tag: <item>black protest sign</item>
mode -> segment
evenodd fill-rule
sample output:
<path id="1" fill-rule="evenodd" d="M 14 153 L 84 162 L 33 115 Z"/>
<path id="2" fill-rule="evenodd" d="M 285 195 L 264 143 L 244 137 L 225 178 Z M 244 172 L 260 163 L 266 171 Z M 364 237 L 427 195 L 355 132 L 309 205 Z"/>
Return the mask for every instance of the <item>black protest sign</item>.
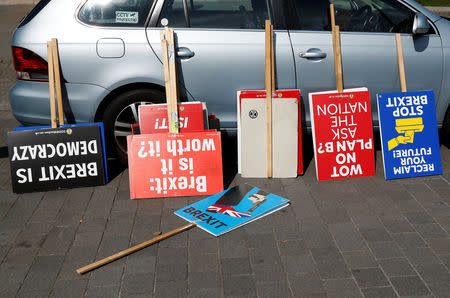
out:
<path id="1" fill-rule="evenodd" d="M 101 185 L 105 184 L 105 172 L 101 133 L 99 125 L 88 125 L 84 126 L 76 126 L 47 129 L 16 131 L 8 133 L 8 146 L 11 169 L 11 176 L 13 191 L 17 193 L 52 190 L 63 188 L 70 188 Z"/>

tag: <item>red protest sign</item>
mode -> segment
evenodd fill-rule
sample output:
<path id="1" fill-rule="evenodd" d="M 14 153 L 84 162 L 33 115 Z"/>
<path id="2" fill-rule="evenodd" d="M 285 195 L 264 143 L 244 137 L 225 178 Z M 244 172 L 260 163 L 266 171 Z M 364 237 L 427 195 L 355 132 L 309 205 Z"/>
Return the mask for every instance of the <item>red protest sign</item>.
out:
<path id="1" fill-rule="evenodd" d="M 128 155 L 129 165 L 130 195 L 131 199 L 186 196 L 211 195 L 223 191 L 223 182 L 220 132 L 212 131 L 196 132 L 174 134 L 166 133 L 128 136 Z"/>
<path id="2" fill-rule="evenodd" d="M 139 106 L 140 129 L 142 134 L 147 134 L 169 132 L 167 116 L 167 104 L 153 104 L 151 105 L 143 105 Z M 203 104 L 200 102 L 189 102 L 178 104 L 179 120 L 180 132 L 203 131 L 204 129 L 204 115 Z"/>
<path id="3" fill-rule="evenodd" d="M 340 93 L 332 92 L 309 94 L 311 122 L 313 133 L 315 155 L 316 171 L 318 180 L 328 180 L 368 176 L 375 175 L 375 167 L 373 143 L 373 133 L 370 100 L 370 93 L 367 91 L 359 91 L 357 92 L 348 92 Z"/>

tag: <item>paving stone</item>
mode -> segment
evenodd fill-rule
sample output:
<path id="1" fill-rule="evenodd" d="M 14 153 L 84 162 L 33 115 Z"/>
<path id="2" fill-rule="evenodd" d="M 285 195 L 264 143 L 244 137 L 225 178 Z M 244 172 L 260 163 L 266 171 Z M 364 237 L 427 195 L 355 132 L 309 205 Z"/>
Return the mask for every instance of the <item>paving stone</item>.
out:
<path id="1" fill-rule="evenodd" d="M 394 298 L 398 297 L 396 293 L 394 291 L 392 287 L 376 287 L 372 288 L 363 288 L 362 291 L 365 297 L 366 298 Z"/>
<path id="2" fill-rule="evenodd" d="M 315 249 L 311 249 L 311 252 L 317 267 L 318 271 L 323 279 L 332 279 L 345 278 L 350 277 L 350 272 L 341 254 L 336 250 L 332 246 L 332 248 Z"/>
<path id="3" fill-rule="evenodd" d="M 381 259 L 389 259 L 393 258 L 402 257 L 403 255 L 395 243 L 396 242 L 390 241 L 386 241 L 388 242 L 373 242 L 369 243 L 370 248 L 376 259 L 380 260 Z"/>
<path id="4" fill-rule="evenodd" d="M 445 266 L 441 264 L 425 264 L 423 265 L 419 265 L 415 267 L 417 271 L 426 283 L 450 282 L 450 274 Z"/>
<path id="5" fill-rule="evenodd" d="M 441 255 L 450 254 L 450 237 L 446 238 L 432 238 L 426 239 L 427 242 L 435 253 L 439 255 Z"/>
<path id="6" fill-rule="evenodd" d="M 84 297 L 91 298 L 96 298 L 113 297 L 117 297 L 119 293 L 119 290 L 120 286 L 118 285 L 113 285 L 109 286 L 101 286 L 97 287 L 93 286 L 89 286 L 86 292 L 86 296 Z"/>
<path id="7" fill-rule="evenodd" d="M 206 239 L 191 241 L 190 240 L 188 244 L 189 248 L 189 254 L 199 254 L 214 253 L 218 253 L 218 240 L 214 238 L 208 238 Z"/>
<path id="8" fill-rule="evenodd" d="M 394 277 L 390 278 L 390 280 L 397 292 L 401 296 L 423 296 L 431 294 L 422 281 L 418 276 L 409 276 L 405 277 Z"/>
<path id="9" fill-rule="evenodd" d="M 324 224 L 316 223 L 310 224 L 312 225 L 304 224 L 302 227 L 302 232 L 303 238 L 305 242 L 309 248 L 322 248 L 335 246 L 334 240 L 329 232 L 328 227 Z M 318 220 L 315 218 L 310 219 L 314 222 Z"/>
<path id="10" fill-rule="evenodd" d="M 142 254 L 136 253 L 134 253 L 134 254 L 127 257 L 126 265 L 125 270 L 125 274 L 138 273 L 152 273 L 154 274 L 156 270 L 156 257 L 151 255 Z"/>
<path id="11" fill-rule="evenodd" d="M 307 248 L 305 242 L 302 240 L 283 240 L 281 241 L 277 241 L 278 248 L 281 256 L 289 256 L 302 255 L 306 253 L 307 253 Z"/>
<path id="12" fill-rule="evenodd" d="M 224 296 L 255 296 L 256 292 L 255 283 L 251 275 L 241 275 L 237 276 L 233 275 L 223 276 L 223 286 Z"/>
<path id="13" fill-rule="evenodd" d="M 244 257 L 248 257 L 249 253 L 248 252 L 248 248 L 245 241 L 239 242 L 226 241 L 221 241 L 219 237 L 219 254 L 220 258 L 225 258 Z"/>
<path id="14" fill-rule="evenodd" d="M 157 281 L 160 282 L 165 282 L 176 281 L 187 280 L 187 274 L 188 268 L 187 264 L 157 264 L 156 275 Z M 189 269 L 191 270 L 191 265 Z M 194 271 L 191 272 L 195 272 L 195 269 Z"/>
<path id="15" fill-rule="evenodd" d="M 399 233 L 397 234 L 393 234 L 391 235 L 392 237 L 400 248 L 404 249 L 411 248 L 423 247 L 427 247 L 427 245 L 423 240 L 421 236 L 417 233 Z"/>
<path id="16" fill-rule="evenodd" d="M 450 235 L 437 224 L 435 223 L 429 223 L 431 224 L 426 224 L 416 225 L 415 227 L 418 232 L 425 238 L 446 238 Z"/>
<path id="17" fill-rule="evenodd" d="M 258 297 L 265 297 L 269 298 L 276 297 L 289 297 L 293 296 L 289 288 L 287 281 L 280 281 L 278 282 L 273 282 L 257 283 L 256 286 Z"/>
<path id="18" fill-rule="evenodd" d="M 50 232 L 46 238 L 38 255 L 64 255 L 67 251 L 72 243 L 74 239 L 76 228 L 71 226 L 65 227 L 60 227 L 56 226 Z"/>
<path id="19" fill-rule="evenodd" d="M 88 283 L 88 279 L 81 279 L 79 280 L 57 280 L 51 293 L 50 297 L 59 297 L 63 298 L 70 297 L 83 297 Z"/>
<path id="20" fill-rule="evenodd" d="M 2 287 L 0 287 L 0 297 L 16 297 L 18 291 L 21 285 L 21 283 L 19 282 L 11 283 L 13 282 L 7 282 L 3 280 L 2 281 Z"/>
<path id="21" fill-rule="evenodd" d="M 227 274 L 251 274 L 251 270 L 249 261 L 248 257 L 244 257 L 246 258 L 231 258 L 221 259 L 221 266 L 222 274 L 226 275 Z"/>
<path id="22" fill-rule="evenodd" d="M 377 264 L 374 257 L 373 256 L 369 251 L 354 251 L 352 252 L 343 252 L 343 256 L 349 268 L 352 269 L 364 268 L 377 267 Z"/>
<path id="23" fill-rule="evenodd" d="M 376 287 L 389 286 L 389 283 L 387 279 L 383 273 L 379 268 L 364 268 L 362 269 L 358 269 L 352 270 L 352 273 L 359 286 L 362 288 L 371 287 Z"/>
<path id="24" fill-rule="evenodd" d="M 321 296 L 326 297 L 326 291 L 323 282 L 318 274 L 303 274 L 301 275 L 297 275 L 293 277 L 289 280 L 294 297 L 309 296 L 315 296 L 313 297 Z"/>
<path id="25" fill-rule="evenodd" d="M 339 223 L 335 224 L 329 225 L 329 229 L 341 251 L 364 250 L 367 248 L 361 235 L 356 229 L 352 223 Z"/>
<path id="26" fill-rule="evenodd" d="M 281 265 L 281 260 L 277 248 L 273 247 L 262 247 L 260 248 L 250 249 L 249 252 L 250 260 L 252 267 L 255 271 L 264 270 L 269 270 L 275 266 Z"/>
<path id="27" fill-rule="evenodd" d="M 217 272 L 218 270 L 218 258 L 217 254 L 205 254 L 201 255 L 195 255 L 189 256 L 188 262 L 189 266 L 189 272 Z"/>
<path id="28" fill-rule="evenodd" d="M 388 241 L 392 241 L 392 239 L 384 227 L 382 228 L 361 228 L 360 231 L 366 241 L 369 242 Z"/>
<path id="29" fill-rule="evenodd" d="M 325 288 L 327 293 L 327 297 L 363 297 L 357 285 L 353 279 L 337 279 L 335 280 L 325 280 L 324 283 Z"/>
<path id="30" fill-rule="evenodd" d="M 295 275 L 299 274 L 316 272 L 317 270 L 313 259 L 311 255 L 308 252 L 308 254 L 292 256 L 282 256 L 281 258 L 284 269 L 287 275 Z"/>
<path id="31" fill-rule="evenodd" d="M 399 276 L 406 276 L 417 275 L 415 271 L 406 258 L 394 258 L 396 259 L 392 259 L 380 260 L 379 263 L 384 272 L 388 277 Z"/>
<path id="32" fill-rule="evenodd" d="M 59 270 L 63 261 L 63 256 L 37 256 L 26 277 L 20 290 L 20 292 L 25 292 L 35 290 L 46 290 L 50 291 L 56 279 Z"/>
<path id="33" fill-rule="evenodd" d="M 297 241 L 301 240 L 301 232 L 298 223 L 294 224 L 296 225 L 288 226 L 282 226 L 274 227 L 273 232 L 274 230 L 275 239 L 278 241 Z"/>
<path id="34" fill-rule="evenodd" d="M 248 235 L 247 241 L 249 249 L 250 248 L 257 248 L 269 246 L 273 246 L 272 247 L 276 245 L 276 242 L 273 234 L 255 234 L 253 235 Z"/>
<path id="35" fill-rule="evenodd" d="M 410 223 L 415 224 L 420 224 L 435 223 L 435 222 L 432 217 L 425 212 L 406 212 L 408 213 L 404 213 L 405 217 L 407 218 Z"/>
<path id="36" fill-rule="evenodd" d="M 110 286 L 119 284 L 121 280 L 123 272 L 123 265 L 126 259 L 121 259 L 112 263 L 94 270 L 91 274 L 90 279 L 89 286 L 97 287 L 106 286 Z"/>
<path id="37" fill-rule="evenodd" d="M 24 291 L 20 290 L 16 297 L 20 298 L 37 297 L 48 297 L 50 293 L 50 290 L 36 290 Z"/>
<path id="38" fill-rule="evenodd" d="M 158 262 L 160 264 L 187 264 L 188 260 L 188 252 L 186 248 L 182 247 L 169 247 L 165 248 L 161 248 L 159 249 Z"/>
<path id="39" fill-rule="evenodd" d="M 188 277 L 189 281 L 188 283 L 189 289 L 189 296 L 196 296 L 200 293 L 199 289 L 217 289 L 221 287 L 220 277 L 218 272 L 191 272 Z"/>
<path id="40" fill-rule="evenodd" d="M 386 216 L 384 217 L 380 217 L 381 220 L 383 224 L 389 232 L 394 233 L 402 233 L 415 232 L 415 231 L 411 225 L 407 220 L 402 217 L 390 217 Z"/>
<path id="41" fill-rule="evenodd" d="M 404 249 L 402 250 L 409 260 L 414 266 L 419 265 L 424 265 L 433 263 L 435 264 L 440 263 L 440 261 L 430 248 L 426 247 L 422 247 L 424 248 L 410 248 Z"/>
<path id="42" fill-rule="evenodd" d="M 121 290 L 122 293 L 133 294 L 145 294 L 145 293 L 149 294 L 153 292 L 153 287 L 154 273 L 135 273 L 133 274 L 126 274 L 123 278 Z"/>
<path id="43" fill-rule="evenodd" d="M 435 283 L 429 284 L 428 285 L 433 294 L 437 297 L 449 297 L 450 289 L 450 281 L 446 281 L 448 282 L 439 283 Z"/>
<path id="44" fill-rule="evenodd" d="M 258 269 L 253 272 L 256 283 L 269 283 L 278 281 L 281 282 L 286 280 L 286 274 L 284 268 L 279 264 L 273 266 L 269 269 L 265 269 L 265 270 Z"/>

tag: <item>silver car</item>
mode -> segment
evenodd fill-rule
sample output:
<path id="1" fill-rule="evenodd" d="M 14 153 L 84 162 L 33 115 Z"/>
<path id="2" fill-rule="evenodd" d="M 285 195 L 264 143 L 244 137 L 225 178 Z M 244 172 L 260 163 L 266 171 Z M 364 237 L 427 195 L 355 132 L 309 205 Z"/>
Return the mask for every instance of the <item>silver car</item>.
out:
<path id="1" fill-rule="evenodd" d="M 15 31 L 12 41 L 13 52 L 18 81 L 9 93 L 13 115 L 24 124 L 50 124 L 46 42 L 52 38 L 58 38 L 61 65 L 64 82 L 64 106 L 67 122 L 85 122 L 104 121 L 108 143 L 113 144 L 120 158 L 126 160 L 126 136 L 131 133 L 131 125 L 137 122 L 137 106 L 142 103 L 159 103 L 165 101 L 163 69 L 161 61 L 160 32 L 164 24 L 175 28 L 181 101 L 206 101 L 209 112 L 217 115 L 223 129 L 232 130 L 236 128 L 236 91 L 264 89 L 264 21 L 270 18 L 275 28 L 276 78 L 277 89 L 301 89 L 303 100 L 312 92 L 335 89 L 335 82 L 329 4 L 335 4 L 336 23 L 341 27 L 344 82 L 345 88 L 366 86 L 371 92 L 374 125 L 378 126 L 375 94 L 379 92 L 396 92 L 400 89 L 394 33 L 401 33 L 406 67 L 406 79 L 409 90 L 435 90 L 438 124 L 450 131 L 450 23 L 411 0 L 138 0 L 41 0 Z M 304 100 L 302 119 L 309 128 L 308 102 Z"/>

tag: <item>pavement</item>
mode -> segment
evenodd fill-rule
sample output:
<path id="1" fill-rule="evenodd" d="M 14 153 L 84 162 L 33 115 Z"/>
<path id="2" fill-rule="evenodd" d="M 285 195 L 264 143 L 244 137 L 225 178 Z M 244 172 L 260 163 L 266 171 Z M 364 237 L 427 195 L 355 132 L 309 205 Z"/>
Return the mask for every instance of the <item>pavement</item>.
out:
<path id="1" fill-rule="evenodd" d="M 291 206 L 246 226 L 216 238 L 197 228 L 187 231 L 85 275 L 79 275 L 74 271 L 83 266 L 153 237 L 154 233 L 165 232 L 186 224 L 172 212 L 196 201 L 203 197 L 129 200 L 128 172 L 110 160 L 111 182 L 104 186 L 17 195 L 11 192 L 9 165 L 5 146 L 0 148 L 0 297 L 450 297 L 450 148 L 441 146 L 444 175 L 392 181 L 384 181 L 381 153 L 377 148 L 376 175 L 372 177 L 317 183 L 310 140 L 306 140 L 306 174 L 295 179 L 244 179 L 236 174 L 236 139 L 224 137 L 224 161 L 226 187 L 246 182 L 291 199 Z M 6 143 L 6 133 L 18 124 L 8 110 L 0 111 L 0 146 Z M 26 8 L 11 8 L 18 14 Z M 5 85 L 0 85 L 0 95 L 4 91 Z"/>

